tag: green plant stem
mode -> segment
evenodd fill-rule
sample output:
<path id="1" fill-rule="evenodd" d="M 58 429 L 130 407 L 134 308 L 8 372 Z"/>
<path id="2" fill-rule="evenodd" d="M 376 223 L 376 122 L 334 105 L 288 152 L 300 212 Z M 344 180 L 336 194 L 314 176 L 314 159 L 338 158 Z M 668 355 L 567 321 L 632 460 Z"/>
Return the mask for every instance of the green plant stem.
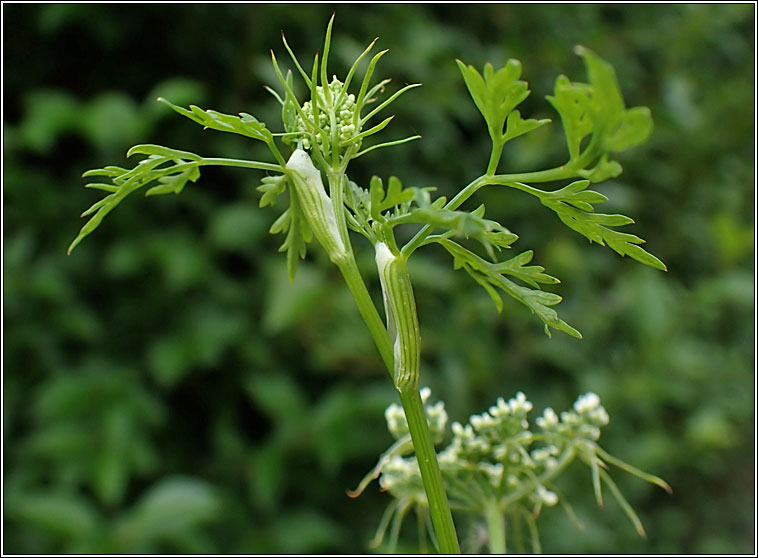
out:
<path id="1" fill-rule="evenodd" d="M 410 290 L 410 281 L 403 261 L 399 262 L 401 277 L 390 273 L 383 280 L 393 276 L 391 285 L 383 285 L 383 291 L 392 299 L 384 303 L 399 311 L 396 317 L 402 322 L 393 322 L 396 338 L 392 341 L 371 299 L 350 250 L 347 257 L 337 262 L 340 269 L 381 354 L 398 392 L 408 422 L 411 439 L 421 475 L 436 536 L 441 552 L 449 554 L 459 554 L 460 550 L 450 509 L 444 487 L 443 481 L 419 389 L 419 362 L 417 357 L 403 358 L 403 355 L 415 355 L 419 347 L 415 302 Z M 408 346 L 399 346 L 397 356 L 405 362 L 407 369 L 399 373 L 398 365 L 395 361 L 395 348 L 392 343 L 408 343 Z M 399 331 L 415 332 L 415 335 L 398 335 Z M 395 300 L 393 295 L 399 295 L 403 300 Z"/>
<path id="2" fill-rule="evenodd" d="M 265 170 L 275 172 L 283 172 L 283 167 L 280 165 L 269 163 L 245 160 L 225 158 L 204 158 L 198 163 L 201 165 L 227 166 L 252 169 Z"/>
<path id="3" fill-rule="evenodd" d="M 486 173 L 486 175 L 490 176 L 495 174 L 498 165 L 501 158 L 504 144 L 502 141 L 493 141 L 493 146 L 491 154 Z"/>
<path id="4" fill-rule="evenodd" d="M 383 320 L 377 310 L 364 282 L 351 251 L 348 257 L 337 264 L 357 305 L 358 309 L 372 336 L 388 371 L 391 377 L 394 377 L 393 371 L 394 365 L 393 349 Z"/>
<path id="5" fill-rule="evenodd" d="M 504 514 L 502 513 L 497 504 L 494 502 L 485 509 L 485 519 L 489 536 L 489 546 L 491 554 L 506 554 L 506 527 Z"/>
<path id="6" fill-rule="evenodd" d="M 460 550 L 450 509 L 448 504 L 441 473 L 437 460 L 436 452 L 433 445 L 421 397 L 417 386 L 409 386 L 405 389 L 398 387 L 401 401 L 407 420 L 428 502 L 430 512 L 440 550 L 443 554 L 459 554 Z"/>
<path id="7" fill-rule="evenodd" d="M 383 244 L 387 258 L 385 267 L 379 270 L 388 320 L 392 328 L 392 339 L 372 300 L 357 266 L 349 238 L 342 205 L 344 173 L 342 168 L 332 168 L 328 173 L 331 200 L 339 200 L 335 209 L 336 224 L 346 249 L 338 253 L 330 253 L 330 258 L 339 268 L 377 347 L 399 393 L 409 426 L 410 433 L 428 502 L 431 516 L 440 549 L 445 554 L 459 554 L 460 550 L 437 458 L 419 389 L 420 359 L 420 344 L 415 302 L 404 259 L 398 257 L 395 241 L 390 235 L 392 251 Z"/>

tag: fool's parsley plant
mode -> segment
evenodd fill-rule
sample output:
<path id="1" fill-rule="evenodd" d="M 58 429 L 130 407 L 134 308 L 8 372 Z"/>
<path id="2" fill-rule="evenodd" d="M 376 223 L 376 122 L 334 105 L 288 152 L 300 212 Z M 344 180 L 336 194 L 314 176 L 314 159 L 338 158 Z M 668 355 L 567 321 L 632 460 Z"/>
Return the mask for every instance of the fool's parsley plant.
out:
<path id="1" fill-rule="evenodd" d="M 602 482 L 629 509 L 605 470 L 606 462 L 636 472 L 603 452 L 595 442 L 608 417 L 593 395 L 587 395 L 559 417 L 549 410 L 537 421 L 538 430 L 530 429 L 527 417 L 532 405 L 521 395 L 507 402 L 500 400 L 486 413 L 472 417 L 467 425 L 452 424 L 453 441 L 438 454 L 434 446 L 444 438 L 447 416 L 442 405 L 424 405 L 429 392 L 420 390 L 420 335 L 412 282 L 405 263 L 419 249 L 436 244 L 451 256 L 453 268 L 465 271 L 492 299 L 498 311 L 503 311 L 503 294 L 520 302 L 539 319 L 548 335 L 554 330 L 579 338 L 580 332 L 557 315 L 560 296 L 543 288 L 560 282 L 535 262 L 532 249 L 507 256 L 519 237 L 499 221 L 486 217 L 484 205 L 468 211 L 460 208 L 484 186 L 512 190 L 535 197 L 567 226 L 589 240 L 652 267 L 665 271 L 664 263 L 641 247 L 643 239 L 620 229 L 633 223 L 629 217 L 595 211 L 608 198 L 591 187 L 623 171 L 614 155 L 644 142 L 652 131 L 652 118 L 647 107 L 626 108 L 612 66 L 587 48 L 577 46 L 576 53 L 583 58 L 589 78 L 587 83 L 560 76 L 547 100 L 557 110 L 565 135 L 567 158 L 562 165 L 541 171 L 501 173 L 499 169 L 504 145 L 550 122 L 523 117 L 517 108 L 530 93 L 519 62 L 511 59 L 500 70 L 487 63 L 482 71 L 458 61 L 463 80 L 486 125 L 493 146 L 484 172 L 451 197 L 433 197 L 434 187 L 406 186 L 399 177 L 378 173 L 365 185 L 353 181 L 348 165 L 378 149 L 394 147 L 419 139 L 419 135 L 376 141 L 393 120 L 385 110 L 402 95 L 420 84 L 410 84 L 392 91 L 389 79 L 374 80 L 376 66 L 387 50 L 371 55 L 375 41 L 368 45 L 342 78 L 328 72 L 333 17 L 328 26 L 324 44 L 307 71 L 282 37 L 292 68 L 286 71 L 272 51 L 272 62 L 279 84 L 268 89 L 281 105 L 281 124 L 270 127 L 247 112 L 231 115 L 191 105 L 186 109 L 162 98 L 157 100 L 206 129 L 237 134 L 266 145 L 272 155 L 267 162 L 210 156 L 152 144 L 134 145 L 126 155 L 143 157 L 131 168 L 113 165 L 85 172 L 84 177 L 98 177 L 86 186 L 106 193 L 81 215 L 89 218 L 71 244 L 68 253 L 103 223 L 104 218 L 128 196 L 141 189 L 147 196 L 177 194 L 200 179 L 203 166 L 229 166 L 262 171 L 260 207 L 286 207 L 273 222 L 269 232 L 282 235 L 289 277 L 294 280 L 298 262 L 317 243 L 340 271 L 373 338 L 401 401 L 387 410 L 388 427 L 397 440 L 373 473 L 395 498 L 396 519 L 412 506 L 421 506 L 428 515 L 436 547 L 447 554 L 460 552 L 451 509 L 485 516 L 493 551 L 505 550 L 502 525 L 506 517 L 521 517 L 532 530 L 535 509 L 562 501 L 550 483 L 555 474 L 576 457 L 590 466 L 598 500 Z M 375 305 L 357 265 L 352 240 L 355 233 L 366 238 L 373 246 L 385 317 Z M 415 227 L 414 236 L 401 242 L 394 230 L 400 225 Z M 560 183 L 556 189 L 539 186 Z"/>

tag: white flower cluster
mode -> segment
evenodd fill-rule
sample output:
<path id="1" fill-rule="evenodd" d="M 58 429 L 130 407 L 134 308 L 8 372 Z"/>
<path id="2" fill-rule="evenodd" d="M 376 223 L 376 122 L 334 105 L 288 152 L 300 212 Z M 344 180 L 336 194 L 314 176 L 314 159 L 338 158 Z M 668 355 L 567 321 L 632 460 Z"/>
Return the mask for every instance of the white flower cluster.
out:
<path id="1" fill-rule="evenodd" d="M 492 456 L 495 460 L 516 463 L 528 458 L 523 449 L 531 443 L 532 439 L 527 415 L 533 406 L 522 392 L 518 392 L 516 396 L 507 402 L 502 398 L 498 398 L 495 406 L 490 407 L 489 411 L 479 415 L 470 416 L 470 425 L 492 450 Z"/>
<path id="2" fill-rule="evenodd" d="M 493 464 L 488 462 L 481 462 L 479 465 L 479 469 L 485 473 L 494 488 L 498 489 L 501 485 L 505 470 L 503 463 L 497 463 Z"/>
<path id="3" fill-rule="evenodd" d="M 560 420 L 552 408 L 546 408 L 542 417 L 536 418 L 536 424 L 546 432 L 573 438 L 582 438 L 594 441 L 599 439 L 602 427 L 608 424 L 609 416 L 605 409 L 600 403 L 600 398 L 594 393 L 590 392 L 579 397 L 574 404 L 572 411 L 561 412 Z"/>
<path id="4" fill-rule="evenodd" d="M 398 456 L 394 456 L 382 469 L 382 474 L 379 480 L 380 485 L 382 489 L 388 491 L 401 500 L 410 499 L 425 503 L 426 500 L 419 469 L 415 457 L 409 458 L 405 458 Z"/>
<path id="5" fill-rule="evenodd" d="M 559 468 L 559 461 L 565 458 L 565 451 L 569 446 L 589 440 L 596 441 L 600 435 L 600 428 L 608 423 L 608 415 L 596 394 L 588 393 L 579 397 L 571 410 L 558 414 L 550 407 L 534 422 L 542 432 L 536 434 L 531 431 L 527 415 L 534 407 L 522 392 L 507 401 L 501 397 L 487 412 L 471 416 L 468 424 L 453 422 L 451 426 L 453 437 L 449 445 L 437 455 L 444 476 L 450 479 L 450 497 L 470 503 L 481 492 L 482 482 L 487 482 L 494 492 L 486 497 L 505 498 L 530 486 L 522 497 L 536 509 L 542 506 L 555 506 L 559 500 L 558 495 L 547 487 L 549 483 L 534 483 L 534 480 Z M 381 486 L 399 497 L 420 499 L 424 496 L 416 458 L 395 457 L 382 469 Z M 447 422 L 447 414 L 441 401 L 432 406 L 426 404 L 431 392 L 425 387 L 421 393 L 431 430 L 436 435 L 441 434 Z M 396 439 L 408 433 L 408 427 L 401 407 L 393 403 L 386 411 L 388 427 Z"/>
<path id="6" fill-rule="evenodd" d="M 556 456 L 560 455 L 560 450 L 555 444 L 551 444 L 532 450 L 530 456 L 535 464 L 543 467 L 548 470 L 553 469 L 557 466 Z"/>
<path id="7" fill-rule="evenodd" d="M 424 405 L 427 422 L 431 432 L 436 441 L 440 441 L 444 435 L 448 420 L 448 416 L 444 406 L 444 402 L 440 401 L 433 405 L 426 404 L 431 394 L 431 388 L 425 387 L 420 390 L 421 399 Z M 409 433 L 408 424 L 403 410 L 401 406 L 393 403 L 385 411 L 385 418 L 387 422 L 388 429 L 395 439 L 398 439 Z"/>
<path id="8" fill-rule="evenodd" d="M 452 423 L 453 440 L 446 451 L 445 459 L 448 461 L 459 461 L 464 460 L 475 463 L 482 461 L 488 458 L 490 454 L 491 446 L 485 437 L 475 434 L 473 427 L 469 424 L 463 426 L 457 422 Z"/>
<path id="9" fill-rule="evenodd" d="M 321 85 L 316 88 L 318 118 L 314 116 L 313 100 L 304 102 L 302 109 L 307 119 L 318 128 L 322 129 L 331 140 L 332 134 L 332 124 L 331 114 L 334 114 L 334 124 L 337 130 L 338 141 L 342 143 L 347 141 L 356 134 L 355 117 L 355 96 L 351 94 L 342 96 L 343 84 L 335 75 L 329 85 L 330 103 L 328 103 Z M 309 150 L 312 146 L 310 138 L 314 136 L 319 147 L 323 149 L 323 138 L 321 134 L 313 134 L 313 129 L 299 115 L 297 121 L 297 131 L 303 133 L 302 145 L 304 149 Z M 338 107 L 332 104 L 341 99 Z"/>
<path id="10" fill-rule="evenodd" d="M 532 403 L 526 399 L 524 393 L 518 392 L 515 398 L 511 398 L 507 403 L 502 397 L 498 398 L 496 405 L 489 408 L 489 413 L 486 412 L 480 415 L 473 415 L 470 419 L 471 425 L 480 433 L 489 437 L 500 437 L 504 435 L 511 436 L 529 428 L 526 416 L 533 407 Z"/>
<path id="11" fill-rule="evenodd" d="M 385 411 L 385 417 L 389 431 L 395 439 L 398 439 L 409 433 L 407 421 L 402 407 L 393 402 Z"/>

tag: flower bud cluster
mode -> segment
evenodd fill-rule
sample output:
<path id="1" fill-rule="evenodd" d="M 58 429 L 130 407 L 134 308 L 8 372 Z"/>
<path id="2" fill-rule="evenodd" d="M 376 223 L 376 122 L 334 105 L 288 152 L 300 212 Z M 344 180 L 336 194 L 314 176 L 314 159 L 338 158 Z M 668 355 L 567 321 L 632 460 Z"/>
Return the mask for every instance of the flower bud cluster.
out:
<path id="1" fill-rule="evenodd" d="M 537 505 L 552 506 L 556 505 L 558 501 L 558 497 L 556 493 L 546 488 L 542 485 L 538 485 L 536 491 L 532 494 L 530 499 Z"/>
<path id="2" fill-rule="evenodd" d="M 426 498 L 419 469 L 415 457 L 405 458 L 399 456 L 395 456 L 382 468 L 382 472 L 379 482 L 382 489 L 388 491 L 400 500 L 407 500 L 416 501 L 426 504 Z"/>
<path id="3" fill-rule="evenodd" d="M 535 422 L 541 432 L 532 433 L 527 416 L 534 406 L 522 392 L 507 401 L 501 397 L 487 412 L 471 416 L 468 424 L 452 423 L 452 439 L 449 445 L 437 455 L 444 476 L 450 479 L 451 497 L 471 502 L 472 495 L 481 494 L 481 482 L 488 482 L 497 498 L 506 498 L 527 486 L 531 487 L 522 498 L 535 508 L 556 505 L 559 497 L 542 483 L 534 483 L 534 479 L 550 473 L 558 468 L 567 448 L 574 444 L 597 440 L 600 435 L 600 428 L 608 423 L 608 415 L 596 394 L 588 393 L 579 397 L 571 410 L 557 414 L 549 407 Z M 381 486 L 398 497 L 423 499 L 423 488 L 415 459 L 396 456 L 382 469 Z M 441 401 L 432 406 L 427 404 L 431 390 L 424 388 L 421 393 L 430 427 L 435 436 L 441 436 L 447 422 L 447 414 Z M 402 408 L 393 403 L 385 413 L 390 431 L 396 439 L 407 434 L 408 428 Z"/>
<path id="4" fill-rule="evenodd" d="M 561 412 L 560 418 L 551 408 L 546 408 L 542 416 L 536 419 L 537 425 L 546 432 L 561 436 L 565 438 L 590 440 L 594 442 L 599 439 L 602 427 L 608 424 L 609 416 L 605 409 L 600 403 L 599 397 L 595 394 L 590 392 L 579 397 L 573 405 L 573 410 Z"/>
<path id="5" fill-rule="evenodd" d="M 440 401 L 433 405 L 426 404 L 431 394 L 430 388 L 425 387 L 420 390 L 421 399 L 424 405 L 427 422 L 431 432 L 437 443 L 441 441 L 444 435 L 447 424 L 448 416 L 444 406 L 444 402 Z M 395 439 L 399 439 L 409 433 L 408 423 L 403 410 L 401 406 L 393 403 L 385 410 L 385 418 L 387 422 L 388 429 Z"/>
<path id="6" fill-rule="evenodd" d="M 324 132 L 330 144 L 332 140 L 332 125 L 336 127 L 338 147 L 346 143 L 356 135 L 356 109 L 355 98 L 354 94 L 342 95 L 344 84 L 334 76 L 332 82 L 328 85 L 329 91 L 329 99 L 327 99 L 322 86 L 316 86 L 316 107 L 314 107 L 314 99 L 305 102 L 302 107 L 303 112 L 310 123 Z M 313 147 L 311 138 L 315 138 L 315 142 L 321 150 L 329 152 L 324 145 L 324 135 L 320 133 L 314 133 L 313 127 L 298 116 L 297 123 L 297 131 L 303 134 L 302 147 L 308 151 Z M 360 139 L 356 142 L 360 145 Z M 335 105 L 338 100 L 339 104 Z"/>

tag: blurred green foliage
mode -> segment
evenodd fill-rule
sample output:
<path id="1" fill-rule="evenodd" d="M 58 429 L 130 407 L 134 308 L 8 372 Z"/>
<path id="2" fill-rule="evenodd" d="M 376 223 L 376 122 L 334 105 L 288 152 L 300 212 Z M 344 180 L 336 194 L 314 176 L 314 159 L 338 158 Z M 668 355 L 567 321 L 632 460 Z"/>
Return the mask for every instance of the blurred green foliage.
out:
<path id="1" fill-rule="evenodd" d="M 121 161 L 132 143 L 158 143 L 210 156 L 250 157 L 259 147 L 241 138 L 201 130 L 153 101 L 159 94 L 179 104 L 197 103 L 229 113 L 247 111 L 270 123 L 278 122 L 278 104 L 261 87 L 274 81 L 267 53 L 281 50 L 280 30 L 306 59 L 318 48 L 332 7 L 319 5 L 231 5 L 5 4 L 4 12 L 4 336 L 3 341 L 4 551 L 11 553 L 263 553 L 364 552 L 390 496 L 370 490 L 356 501 L 345 497 L 388 445 L 382 410 L 396 399 L 380 359 L 338 274 L 315 249 L 290 285 L 277 240 L 266 233 L 275 213 L 257 208 L 260 173 L 210 168 L 178 198 L 131 199 L 70 258 L 64 252 L 81 224 L 75 216 L 95 199 L 79 176 L 83 170 Z M 602 442 L 610 452 L 666 479 L 675 490 L 672 497 L 634 478 L 619 478 L 621 488 L 640 514 L 650 538 L 639 540 L 616 505 L 597 510 L 583 468 L 567 473 L 560 486 L 586 527 L 579 533 L 560 509 L 544 510 L 540 529 L 545 553 L 746 553 L 754 550 L 754 233 L 754 5 L 339 5 L 332 58 L 343 70 L 373 37 L 389 51 L 380 71 L 397 83 L 425 84 L 395 104 L 397 134 L 423 134 L 421 142 L 376 153 L 357 164 L 355 180 L 364 184 L 372 174 L 398 174 L 407 185 L 434 186 L 449 196 L 485 167 L 489 140 L 458 72 L 455 57 L 477 66 L 518 58 L 534 93 L 523 105 L 524 116 L 558 119 L 545 99 L 557 74 L 584 76 L 572 46 L 583 43 L 615 65 L 627 104 L 651 106 L 656 128 L 649 143 L 621 157 L 625 173 L 601 187 L 615 205 L 639 218 L 634 230 L 670 268 L 666 275 L 585 243 L 527 196 L 490 187 L 474 200 L 522 234 L 524 244 L 535 247 L 535 262 L 562 279 L 563 316 L 583 332 L 584 341 L 556 335 L 549 341 L 530 314 L 513 302 L 498 316 L 486 294 L 451 269 L 443 254 L 425 250 L 410 264 L 421 320 L 425 381 L 446 404 L 452 420 L 464 420 L 494 399 L 524 389 L 537 406 L 567 407 L 583 391 L 598 392 L 612 419 Z M 560 127 L 553 124 L 512 143 L 505 151 L 504 172 L 541 168 L 564 160 Z M 400 550 L 416 551 L 410 525 Z M 373 256 L 358 263 L 373 278 Z"/>

